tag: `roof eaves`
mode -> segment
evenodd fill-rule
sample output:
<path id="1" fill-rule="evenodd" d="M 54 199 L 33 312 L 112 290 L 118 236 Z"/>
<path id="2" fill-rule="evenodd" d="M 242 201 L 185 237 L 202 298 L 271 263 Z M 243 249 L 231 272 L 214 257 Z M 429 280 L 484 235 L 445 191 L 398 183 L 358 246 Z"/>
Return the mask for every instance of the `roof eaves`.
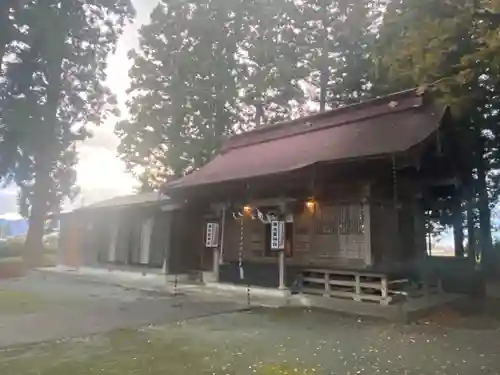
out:
<path id="1" fill-rule="evenodd" d="M 104 201 L 95 203 L 90 205 L 77 208 L 72 212 L 79 211 L 89 211 L 93 210 L 114 209 L 126 208 L 134 206 L 142 206 L 159 205 L 167 203 L 171 201 L 170 197 L 161 196 L 156 200 L 137 201 L 125 202 L 121 202 L 115 203 L 111 201 L 115 200 L 113 198 L 109 200 Z"/>
<path id="2" fill-rule="evenodd" d="M 424 106 L 424 99 L 423 94 L 418 94 L 416 90 L 412 89 L 376 98 L 363 102 L 300 118 L 263 127 L 233 136 L 227 140 L 221 149 L 221 155 L 232 149 L 289 137 L 309 132 L 337 126 L 341 126 L 368 119 L 418 108 Z M 397 99 L 407 101 L 401 104 Z M 383 106 L 385 103 L 389 109 Z M 345 114 L 351 114 L 349 117 Z M 326 121 L 329 119 L 333 121 Z"/>

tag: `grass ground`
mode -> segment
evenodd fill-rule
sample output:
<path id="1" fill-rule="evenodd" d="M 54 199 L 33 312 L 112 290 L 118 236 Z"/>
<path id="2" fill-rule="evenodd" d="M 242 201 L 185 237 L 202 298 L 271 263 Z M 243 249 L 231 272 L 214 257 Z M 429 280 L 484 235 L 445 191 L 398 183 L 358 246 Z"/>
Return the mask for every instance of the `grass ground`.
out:
<path id="1" fill-rule="evenodd" d="M 32 313 L 47 309 L 51 306 L 49 302 L 36 294 L 22 291 L 4 290 L 0 290 L 0 315 L 21 314 Z"/>
<path id="2" fill-rule="evenodd" d="M 136 374 L 147 375 L 237 375 L 317 374 L 332 375 L 376 374 L 439 375 L 500 374 L 500 306 L 489 301 L 469 301 L 459 308 L 444 309 L 412 325 L 401 325 L 340 315 L 330 312 L 299 309 L 254 309 L 250 311 L 221 314 L 222 310 L 212 308 L 212 304 L 219 306 L 221 301 L 193 303 L 188 297 L 170 298 L 154 297 L 117 287 L 52 276 L 41 273 L 33 273 L 22 279 L 5 281 L 0 285 L 0 343 L 8 347 L 0 350 L 0 375 L 131 375 Z M 162 324 L 137 329 L 133 328 L 92 335 L 87 332 L 103 332 L 110 327 L 134 327 L 155 321 Z M 82 337 L 54 340 L 39 344 L 12 345 L 16 342 L 34 342 L 78 335 Z M 200 309 L 205 318 L 196 318 Z M 40 314 L 24 315 L 37 310 Z"/>
<path id="3" fill-rule="evenodd" d="M 218 351 L 217 346 L 204 346 L 201 342 L 178 336 L 178 330 L 174 329 L 173 335 L 165 335 L 153 330 L 137 330 L 127 329 L 83 339 L 69 339 L 54 343 L 40 344 L 8 349 L 0 351 L 0 372 L 4 375 L 32 374 L 41 375 L 90 375 L 167 374 L 171 375 L 190 374 L 204 375 L 249 373 L 261 375 L 294 374 L 314 374 L 316 370 L 281 363 L 256 363 L 248 365 L 238 357 L 232 358 L 233 353 L 230 349 Z"/>
<path id="4" fill-rule="evenodd" d="M 187 374 L 215 375 L 339 374 L 482 374 L 500 374 L 500 357 L 497 352 L 500 344 L 500 333 L 498 329 L 466 330 L 423 324 L 403 326 L 376 321 L 366 321 L 324 312 L 301 310 L 257 310 L 255 311 L 219 315 L 159 326 L 123 330 L 82 338 L 9 348 L 0 352 L 0 375 L 95 375 L 100 374 L 120 375 L 145 374 L 156 375 L 182 375 Z"/>

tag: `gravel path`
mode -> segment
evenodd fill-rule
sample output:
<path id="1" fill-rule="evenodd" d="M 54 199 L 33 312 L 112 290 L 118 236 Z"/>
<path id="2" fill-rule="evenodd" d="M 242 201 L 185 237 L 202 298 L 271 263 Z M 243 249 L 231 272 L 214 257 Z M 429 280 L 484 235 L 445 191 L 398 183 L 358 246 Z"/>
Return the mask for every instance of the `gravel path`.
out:
<path id="1" fill-rule="evenodd" d="M 486 330 L 462 329 L 439 326 L 433 323 L 427 324 L 397 325 L 379 321 L 366 321 L 327 312 L 299 310 L 284 311 L 278 310 L 256 310 L 252 311 L 198 319 L 185 324 L 155 328 L 158 334 L 168 340 L 179 340 L 191 346 L 191 351 L 210 347 L 209 362 L 214 363 L 214 370 L 223 367 L 227 374 L 250 374 L 258 367 L 282 368 L 286 370 L 272 373 L 327 374 L 432 374 L 500 374 L 500 332 L 499 328 Z"/>
<path id="2" fill-rule="evenodd" d="M 227 301 L 207 300 L 185 296 L 170 296 L 165 294 L 146 292 L 79 280 L 64 276 L 48 275 L 41 273 L 33 273 L 24 278 L 0 282 L 0 289 L 32 294 L 38 298 L 45 298 L 49 307 L 30 314 L 0 315 L 0 347 L 26 343 L 31 343 L 110 331 L 115 329 L 145 325 L 165 323 L 238 310 L 243 306 Z"/>
<path id="3" fill-rule="evenodd" d="M 125 362 L 123 374 L 140 373 L 162 374 L 169 373 L 175 375 L 189 373 L 190 366 L 196 366 L 196 374 L 397 374 L 423 375 L 436 374 L 500 374 L 500 327 L 496 305 L 488 315 L 461 315 L 453 311 L 445 311 L 427 319 L 410 325 L 393 324 L 382 321 L 360 319 L 327 312 L 296 309 L 256 309 L 249 311 L 239 311 L 241 306 L 226 300 L 203 300 L 202 296 L 172 296 L 131 290 L 53 275 L 49 276 L 35 273 L 23 279 L 0 283 L 0 289 L 33 293 L 54 302 L 54 308 L 27 315 L 0 315 L 0 347 L 98 333 L 96 342 L 107 342 L 111 329 L 142 326 L 125 334 L 126 339 L 116 349 L 111 359 L 102 356 L 102 347 L 92 345 L 93 340 L 64 341 L 60 354 L 38 354 L 32 358 L 28 353 L 34 350 L 46 351 L 44 344 L 19 348 L 21 355 L 34 361 L 46 355 L 46 363 L 52 363 L 53 358 L 69 358 L 73 345 L 84 345 L 89 357 L 87 362 L 67 362 L 66 366 L 79 366 L 82 374 L 89 370 L 86 363 L 107 366 L 120 370 L 119 364 Z M 4 361 L 3 366 L 22 366 L 25 359 Z M 137 356 L 137 363 L 130 363 L 130 352 Z M 60 374 L 48 368 L 42 374 Z M 137 342 L 136 334 L 149 336 Z M 154 353 L 144 346 L 154 344 Z M 172 355 L 165 360 L 162 352 Z M 25 365 L 36 370 L 29 362 Z"/>

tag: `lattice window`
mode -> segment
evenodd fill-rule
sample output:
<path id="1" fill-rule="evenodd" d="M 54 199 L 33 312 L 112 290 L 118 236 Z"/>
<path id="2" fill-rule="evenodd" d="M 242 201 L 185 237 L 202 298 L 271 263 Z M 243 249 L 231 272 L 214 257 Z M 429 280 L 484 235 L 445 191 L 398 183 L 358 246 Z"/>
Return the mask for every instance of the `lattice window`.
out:
<path id="1" fill-rule="evenodd" d="M 317 227 L 317 233 L 322 234 L 339 234 L 343 235 L 360 234 L 364 234 L 364 229 L 363 224 L 364 220 L 363 213 L 363 208 L 361 204 L 343 204 L 339 205 L 324 205 L 318 210 Z"/>

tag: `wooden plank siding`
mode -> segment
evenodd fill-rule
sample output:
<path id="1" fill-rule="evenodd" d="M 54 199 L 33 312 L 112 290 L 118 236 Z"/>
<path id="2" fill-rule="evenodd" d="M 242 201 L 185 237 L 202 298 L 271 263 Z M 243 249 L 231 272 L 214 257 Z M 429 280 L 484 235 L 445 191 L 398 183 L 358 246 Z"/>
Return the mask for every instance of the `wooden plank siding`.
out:
<path id="1" fill-rule="evenodd" d="M 423 223 L 416 218 L 420 211 L 416 204 L 409 202 L 401 203 L 397 208 L 392 201 L 368 203 L 369 228 L 363 226 L 364 205 L 360 203 L 346 204 L 318 203 L 316 212 L 312 214 L 306 210 L 293 216 L 293 253 L 286 258 L 287 265 L 350 268 L 363 268 L 373 266 L 387 265 L 411 262 L 419 258 L 425 252 L 425 242 L 422 241 Z M 266 250 L 266 226 L 259 220 L 246 217 L 243 221 L 244 228 L 243 253 L 244 262 L 277 264 L 277 255 Z M 240 244 L 240 224 L 242 219 L 235 219 L 228 214 L 224 232 L 223 262 L 237 262 L 239 258 Z M 351 228 L 343 228 L 344 225 L 354 226 Z M 326 214 L 329 221 L 322 220 Z M 369 240 L 366 233 L 369 229 Z"/>
<path id="2" fill-rule="evenodd" d="M 204 221 L 203 216 L 196 211 L 188 209 L 176 211 L 172 220 L 171 233 L 171 247 L 168 262 L 168 272 L 174 274 L 180 274 L 195 270 L 201 270 L 202 255 L 204 250 L 203 234 L 204 228 Z"/>
<path id="3" fill-rule="evenodd" d="M 366 247 L 365 236 L 362 220 L 362 203 L 346 204 L 330 204 L 323 206 L 319 202 L 317 211 L 313 213 L 306 209 L 294 215 L 293 230 L 291 241 L 293 245 L 293 253 L 287 255 L 287 263 L 308 265 L 315 264 L 342 264 L 347 267 L 350 263 L 357 266 L 364 264 Z M 243 220 L 244 231 L 243 246 L 243 260 L 267 263 L 277 263 L 277 254 L 266 250 L 266 225 L 257 219 L 252 219 L 248 217 L 235 219 L 228 214 L 224 232 L 223 262 L 239 261 L 241 221 Z"/>
<path id="4" fill-rule="evenodd" d="M 120 207 L 102 209 L 94 211 L 70 213 L 66 214 L 61 221 L 61 239 L 59 249 L 62 264 L 74 266 L 106 266 L 110 265 L 127 266 L 136 266 L 152 268 L 162 268 L 167 251 L 178 251 L 172 245 L 172 225 L 177 222 L 176 230 L 180 236 L 190 233 L 179 210 L 163 212 L 157 207 Z M 188 269 L 189 265 L 197 262 L 198 254 L 196 249 L 188 246 L 178 245 L 179 251 L 185 251 L 187 247 L 187 254 L 180 254 L 179 264 L 174 263 L 173 267 L 179 269 Z M 153 220 L 153 224 L 149 242 L 147 263 L 141 260 L 140 256 L 143 224 L 147 220 Z M 187 220 L 188 223 L 201 227 L 201 223 Z M 113 241 L 115 245 L 113 252 L 111 249 Z M 193 253 L 189 254 L 189 249 L 193 249 Z M 194 241 L 188 237 L 189 241 Z M 177 216 L 181 217 L 178 221 Z"/>

